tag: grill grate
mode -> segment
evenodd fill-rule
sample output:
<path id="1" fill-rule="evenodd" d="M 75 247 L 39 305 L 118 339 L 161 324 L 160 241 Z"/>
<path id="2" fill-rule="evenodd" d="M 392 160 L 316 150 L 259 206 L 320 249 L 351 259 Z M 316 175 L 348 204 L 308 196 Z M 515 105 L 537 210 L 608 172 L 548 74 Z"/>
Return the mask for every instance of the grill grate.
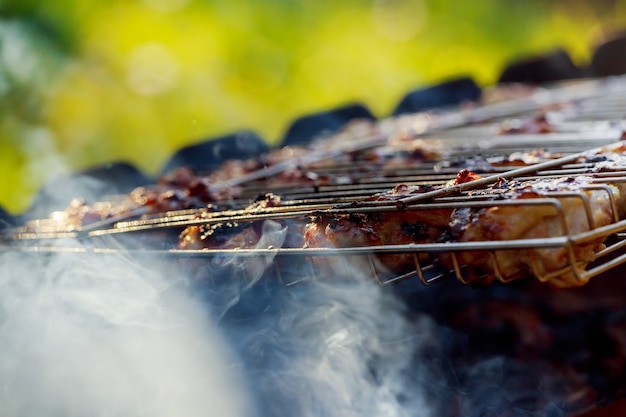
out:
<path id="1" fill-rule="evenodd" d="M 416 277 L 426 284 L 451 276 L 468 283 L 464 254 L 476 251 L 489 258 L 490 273 L 504 283 L 519 276 L 506 274 L 500 255 L 505 251 L 528 251 L 530 259 L 530 272 L 541 281 L 549 281 L 558 275 L 571 274 L 581 283 L 626 261 L 622 250 L 626 242 L 626 221 L 619 218 L 621 195 L 615 195 L 615 188 L 626 190 L 626 162 L 601 167 L 602 161 L 591 162 L 588 155 L 620 147 L 622 117 L 626 108 L 626 81 L 622 79 L 584 81 L 538 92 L 530 97 L 494 105 L 454 111 L 406 116 L 380 122 L 360 137 L 344 132 L 314 144 L 305 156 L 291 158 L 241 176 L 212 184 L 215 191 L 225 187 L 237 187 L 241 189 L 236 199 L 228 200 L 228 210 L 216 203 L 214 207 L 149 214 L 146 207 L 135 207 L 101 221 L 82 227 L 68 224 L 62 215 L 54 214 L 49 218 L 32 221 L 4 235 L 2 250 L 48 253 L 56 252 L 114 254 L 122 251 L 138 256 L 169 256 L 177 259 L 202 258 L 208 261 L 229 258 L 240 264 L 259 257 L 272 257 L 275 275 L 281 277 L 318 277 L 324 274 L 315 259 L 330 257 L 341 260 L 346 271 L 352 270 L 355 260 L 382 284 L 389 284 Z M 551 207 L 560 221 L 562 233 L 551 237 L 440 243 L 436 242 L 328 248 L 285 248 L 185 249 L 145 247 L 120 249 L 119 244 L 131 236 L 168 230 L 176 233 L 188 226 L 259 222 L 267 220 L 308 219 L 316 215 L 334 215 L 446 209 L 457 210 L 509 206 L 521 207 L 540 206 Z M 533 180 L 574 176 L 587 176 L 592 181 L 578 192 L 547 192 L 539 198 L 505 200 L 474 192 L 488 188 L 502 179 Z M 497 131 L 509 117 L 534 117 L 538 111 L 547 112 L 554 129 L 552 133 L 503 135 Z M 431 191 L 392 201 L 366 201 L 373 194 L 387 191 L 397 184 L 441 186 Z M 381 269 L 376 256 L 409 253 L 415 267 L 405 273 L 393 274 Z M 563 201 L 579 200 L 589 227 L 580 233 L 570 232 Z M 561 268 L 544 272 L 536 259 L 542 249 L 559 249 L 566 254 L 567 264 Z M 611 225 L 594 225 L 594 204 L 590 196 L 604 195 L 610 203 Z M 536 162 L 517 168 L 503 164 L 502 157 L 517 152 L 526 152 L 540 147 Z M 599 240 L 606 241 L 605 246 L 595 251 L 596 261 L 587 268 L 587 262 L 577 258 L 576 248 Z M 244 210 L 251 200 L 268 192 L 281 196 L 281 206 Z M 478 180 L 445 187 L 463 166 L 484 176 Z M 276 181 L 283 174 L 293 169 L 301 176 L 292 181 Z M 437 254 L 449 255 L 447 268 L 437 261 Z M 295 276 L 284 272 L 296 268 L 300 272 Z M 507 162 L 513 165 L 524 162 L 512 160 Z M 86 246 L 78 246 L 73 239 L 77 239 Z M 402 139 L 394 142 L 400 131 Z"/>

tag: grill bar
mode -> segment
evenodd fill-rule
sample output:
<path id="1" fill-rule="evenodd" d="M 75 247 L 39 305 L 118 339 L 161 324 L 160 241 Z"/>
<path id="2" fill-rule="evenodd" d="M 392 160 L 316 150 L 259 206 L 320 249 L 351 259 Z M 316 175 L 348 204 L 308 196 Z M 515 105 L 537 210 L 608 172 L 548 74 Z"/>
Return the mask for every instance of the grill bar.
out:
<path id="1" fill-rule="evenodd" d="M 618 254 L 625 244 L 626 224 L 620 218 L 621 202 L 613 189 L 626 181 L 626 164 L 602 165 L 602 160 L 592 161 L 591 155 L 620 149 L 623 111 L 626 107 L 626 78 L 606 81 L 591 80 L 551 89 L 541 89 L 531 96 L 495 105 L 437 113 L 424 113 L 382 121 L 367 133 L 357 137 L 345 132 L 313 144 L 309 153 L 279 162 L 241 176 L 212 183 L 209 188 L 215 193 L 229 187 L 242 188 L 237 198 L 202 208 L 151 214 L 148 207 L 135 207 L 97 222 L 82 226 L 52 217 L 31 222 L 0 237 L 0 252 L 15 251 L 44 254 L 57 253 L 86 253 L 204 259 L 223 258 L 246 260 L 258 257 L 274 257 L 278 266 L 281 259 L 300 259 L 313 277 L 321 274 L 314 262 L 318 258 L 336 258 L 365 259 L 372 274 L 382 285 L 416 277 L 426 284 L 452 275 L 464 282 L 467 274 L 462 258 L 467 252 L 478 251 L 489 257 L 493 273 L 503 282 L 512 279 L 499 262 L 501 251 L 525 250 L 530 254 L 532 274 L 545 282 L 560 274 L 570 273 L 582 282 L 625 261 L 625 256 Z M 413 211 L 545 207 L 559 217 L 560 234 L 552 237 L 464 242 L 395 244 L 336 248 L 293 248 L 285 247 L 221 249 L 120 248 L 117 239 L 171 230 L 176 233 L 190 226 L 215 227 L 225 224 L 247 225 L 257 222 L 295 220 L 306 222 L 316 216 L 386 213 Z M 557 179 L 567 176 L 584 176 L 592 180 L 578 192 L 549 192 L 541 198 L 518 200 L 495 199 L 479 192 L 505 180 L 527 181 Z M 545 113 L 555 131 L 543 134 L 500 134 L 501 127 L 512 117 L 531 119 L 539 112 Z M 410 254 L 416 267 L 412 271 L 391 275 L 380 271 L 375 256 Z M 569 260 L 566 267 L 547 272 L 542 271 L 535 258 L 537 251 L 552 248 L 562 249 Z M 575 200 L 582 208 L 589 232 L 570 233 L 564 203 Z M 594 219 L 594 204 L 584 190 L 608 197 L 612 224 L 598 227 Z M 399 183 L 433 188 L 413 195 L 386 201 L 376 201 L 371 196 L 390 190 Z M 577 259 L 576 248 L 600 240 L 611 241 L 594 253 L 601 262 L 584 271 L 585 263 Z M 281 206 L 245 208 L 257 195 L 272 192 L 281 197 Z M 461 167 L 468 167 L 483 178 L 448 186 Z M 431 254 L 450 253 L 452 268 L 443 268 L 431 259 Z M 531 162 L 514 159 L 524 157 L 534 148 L 540 149 Z M 303 176 L 290 182 L 288 176 L 291 169 Z"/>

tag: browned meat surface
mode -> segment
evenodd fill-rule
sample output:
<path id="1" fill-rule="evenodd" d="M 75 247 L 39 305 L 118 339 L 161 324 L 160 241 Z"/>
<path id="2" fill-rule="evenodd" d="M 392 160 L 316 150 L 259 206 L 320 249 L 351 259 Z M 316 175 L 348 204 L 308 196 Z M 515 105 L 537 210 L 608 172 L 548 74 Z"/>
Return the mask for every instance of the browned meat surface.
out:
<path id="1" fill-rule="evenodd" d="M 578 234 L 614 222 L 614 215 L 609 195 L 605 190 L 585 188 L 592 183 L 591 177 L 579 176 L 521 182 L 500 182 L 490 189 L 477 191 L 472 194 L 519 202 L 513 205 L 498 205 L 482 208 L 463 208 L 454 210 L 446 238 L 453 242 L 492 241 L 507 241 L 521 239 L 537 239 Z M 500 250 L 495 252 L 495 259 L 491 260 L 487 252 L 475 251 L 465 251 L 458 254 L 458 263 L 466 268 L 466 280 L 471 281 L 483 280 L 489 282 L 497 278 L 507 280 L 532 274 L 558 287 L 582 286 L 586 281 L 577 279 L 573 270 L 557 272 L 571 264 L 567 249 L 562 247 L 540 249 Z M 603 247 L 603 237 L 586 243 L 574 246 L 573 255 L 577 262 L 576 267 L 581 272 L 595 257 L 595 252 Z M 534 199 L 556 197 L 561 207 L 560 211 L 554 204 L 532 204 Z M 452 269 L 452 255 L 444 254 L 439 257 L 441 262 Z M 590 218 L 587 217 L 583 198 L 571 194 L 577 194 L 587 198 L 590 205 Z M 619 188 L 610 187 L 617 200 L 621 200 Z M 571 193 L 562 196 L 556 193 Z"/>
<path id="2" fill-rule="evenodd" d="M 445 242 L 459 243 L 470 242 L 505 242 L 523 239 L 537 239 L 575 235 L 612 223 L 615 219 L 610 193 L 618 206 L 623 206 L 621 189 L 615 186 L 604 189 L 593 188 L 593 178 L 586 176 L 541 179 L 530 181 L 500 181 L 489 188 L 468 192 L 475 201 L 485 201 L 483 207 L 466 207 L 454 209 L 397 210 L 391 205 L 388 210 L 350 214 L 320 214 L 305 228 L 305 248 L 332 247 L 336 248 Z M 436 258 L 445 269 L 454 270 L 468 282 L 489 283 L 496 279 L 504 281 L 532 275 L 557 287 L 582 286 L 586 281 L 577 277 L 603 246 L 604 236 L 574 246 L 571 255 L 563 242 L 546 248 L 495 251 L 491 259 L 489 252 L 469 250 L 439 253 Z M 381 269 L 395 273 L 404 273 L 415 269 L 413 254 L 385 254 L 375 256 Z M 398 185 L 391 191 L 370 197 L 364 201 L 391 202 L 435 189 L 435 187 Z M 452 185 L 474 180 L 476 176 L 463 170 L 456 180 L 446 185 Z M 427 260 L 430 256 L 420 251 L 420 261 Z M 576 269 L 570 269 L 573 259 Z M 589 214 L 584 202 L 588 200 Z"/>
<path id="3" fill-rule="evenodd" d="M 540 114 L 535 117 L 521 120 L 517 119 L 504 121 L 500 127 L 500 134 L 506 135 L 509 134 L 538 134 L 551 133 L 555 131 L 554 126 L 549 122 L 544 114 Z"/>
<path id="4" fill-rule="evenodd" d="M 526 152 L 514 152 L 508 155 L 499 157 L 489 158 L 488 160 L 491 165 L 495 167 L 507 167 L 528 166 L 552 159 L 556 159 L 562 157 L 563 155 L 546 151 L 542 149 L 537 149 Z"/>
<path id="5" fill-rule="evenodd" d="M 201 249 L 205 248 L 220 249 L 255 248 L 267 230 L 262 221 L 240 223 L 232 222 L 189 226 L 180 233 L 178 245 L 179 249 Z M 284 229 L 286 234 L 283 245 L 290 247 L 302 247 L 302 231 L 303 223 L 296 220 L 281 220 L 276 223 Z M 280 207 L 282 204 L 279 196 L 267 193 L 264 198 L 246 207 L 241 213 L 253 213 L 274 207 Z"/>
<path id="6" fill-rule="evenodd" d="M 232 187 L 214 192 L 210 187 L 211 181 L 208 177 L 197 176 L 192 170 L 185 168 L 180 168 L 160 178 L 156 184 L 136 188 L 128 194 L 114 197 L 108 201 L 92 203 L 79 198 L 72 201 L 64 211 L 52 213 L 49 219 L 38 220 L 27 225 L 27 229 L 39 232 L 72 231 L 88 225 L 106 220 L 131 216 L 147 215 L 194 208 L 206 210 L 211 202 L 224 201 L 232 198 L 237 194 L 238 190 Z"/>
<path id="7" fill-rule="evenodd" d="M 350 214 L 319 214 L 305 228 L 304 234 L 305 248 L 329 248 L 358 247 L 435 242 L 447 228 L 452 209 L 415 210 L 395 211 L 391 209 L 387 211 Z M 432 186 L 412 186 L 400 184 L 388 192 L 375 195 L 364 200 L 366 202 L 387 202 L 392 203 L 403 198 L 427 192 L 437 188 Z M 383 270 L 398 273 L 406 272 L 416 268 L 412 254 L 376 255 L 377 267 Z M 471 181 L 480 177 L 468 171 L 461 171 L 457 178 L 446 185 L 453 185 Z"/>

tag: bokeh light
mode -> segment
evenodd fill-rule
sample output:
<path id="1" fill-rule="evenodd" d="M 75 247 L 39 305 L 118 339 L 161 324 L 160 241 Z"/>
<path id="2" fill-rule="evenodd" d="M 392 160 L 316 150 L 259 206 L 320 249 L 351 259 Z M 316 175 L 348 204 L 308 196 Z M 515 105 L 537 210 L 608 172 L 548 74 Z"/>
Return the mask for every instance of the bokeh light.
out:
<path id="1" fill-rule="evenodd" d="M 536 0 L 508 2 L 493 0 L 466 2 L 447 0 L 358 0 L 336 1 L 272 0 L 257 2 L 250 0 L 114 0 L 103 2 L 92 0 L 5 0 L 0 6 L 0 205 L 16 214 L 27 209 L 40 185 L 47 179 L 66 172 L 111 161 L 130 161 L 151 176 L 181 146 L 242 129 L 252 129 L 275 144 L 295 117 L 352 102 L 363 102 L 379 117 L 387 116 L 407 91 L 459 75 L 470 75 L 481 85 L 493 84 L 507 61 L 564 47 L 579 65 L 587 64 L 594 44 L 611 31 L 626 27 L 626 0 L 583 1 L 579 0 L 550 1 Z"/>

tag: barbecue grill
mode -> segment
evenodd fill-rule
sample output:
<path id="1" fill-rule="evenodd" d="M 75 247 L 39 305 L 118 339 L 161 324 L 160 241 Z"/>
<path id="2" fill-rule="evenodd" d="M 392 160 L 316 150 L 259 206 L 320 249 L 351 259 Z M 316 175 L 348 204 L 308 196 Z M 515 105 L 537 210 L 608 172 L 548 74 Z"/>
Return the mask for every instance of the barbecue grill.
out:
<path id="1" fill-rule="evenodd" d="M 236 199 L 227 201 L 228 209 L 214 210 L 190 209 L 148 215 L 146 207 L 136 207 L 94 223 L 83 225 L 69 225 L 62 213 L 55 213 L 48 219 L 33 220 L 5 235 L 5 248 L 34 252 L 83 251 L 110 253 L 119 250 L 110 246 L 111 237 L 168 230 L 178 232 L 191 225 L 244 224 L 269 220 L 300 219 L 304 222 L 317 213 L 332 214 L 368 213 L 419 210 L 541 205 L 554 206 L 564 226 L 562 235 L 540 238 L 497 241 L 396 244 L 378 246 L 331 248 L 285 248 L 187 249 L 146 247 L 125 249 L 175 258 L 233 258 L 274 257 L 274 273 L 284 277 L 280 265 L 292 263 L 296 258 L 307 267 L 307 275 L 313 277 L 322 275 L 311 259 L 321 257 L 364 258 L 371 268 L 370 273 L 382 285 L 417 276 L 426 285 L 452 275 L 464 283 L 463 265 L 457 258 L 458 253 L 466 251 L 485 251 L 492 260 L 493 272 L 503 283 L 513 278 L 502 275 L 496 257 L 498 251 L 561 248 L 567 251 L 569 262 L 562 270 L 546 273 L 533 266 L 533 274 L 542 282 L 569 269 L 581 283 L 624 262 L 626 254 L 618 254 L 624 243 L 626 220 L 620 220 L 613 192 L 607 184 L 626 183 L 625 166 L 612 166 L 608 172 L 596 172 L 599 162 L 576 162 L 584 155 L 620 146 L 622 132 L 620 122 L 625 104 L 626 81 L 620 78 L 578 82 L 546 89 L 538 89 L 528 96 L 502 103 L 455 110 L 413 114 L 382 121 L 363 131 L 361 137 L 350 130 L 317 140 L 305 154 L 211 185 L 213 191 L 236 186 L 242 188 Z M 613 221 L 609 226 L 597 227 L 593 224 L 590 202 L 583 192 L 551 192 L 540 199 L 512 200 L 492 200 L 470 192 L 488 187 L 503 179 L 530 180 L 574 175 L 593 176 L 593 183 L 585 187 L 603 191 L 611 201 Z M 446 187 L 393 201 L 363 201 L 366 197 L 389 190 L 399 183 L 411 185 L 442 185 L 454 178 L 460 167 L 467 167 L 483 176 L 480 180 Z M 551 115 L 554 132 L 539 134 L 504 134 L 497 131 L 513 118 L 531 118 L 544 111 Z M 387 276 L 375 266 L 374 254 L 408 253 L 414 257 L 415 270 L 396 276 Z M 561 201 L 566 198 L 580 199 L 591 230 L 576 234 L 568 232 Z M 596 254 L 598 261 L 587 271 L 579 267 L 573 248 L 598 239 L 607 240 L 607 246 Z M 521 168 L 513 166 L 523 161 L 493 164 L 488 161 L 525 151 L 539 144 L 544 152 Z M 243 210 L 248 203 L 268 191 L 282 197 L 281 207 L 256 208 L 253 212 Z M 431 262 L 421 261 L 421 254 L 451 253 L 454 267 L 452 271 L 443 271 Z M 273 183 L 277 176 L 291 169 L 297 169 L 308 177 L 295 184 Z M 378 151 L 377 158 L 387 161 L 417 152 L 419 156 L 400 165 L 375 163 L 367 151 Z M 88 248 L 78 249 L 56 244 L 63 238 L 77 238 L 87 243 Z M 389 147 L 390 136 L 405 135 L 404 145 Z M 114 196 L 112 202 L 95 203 L 104 209 L 115 202 Z"/>
<path id="2" fill-rule="evenodd" d="M 609 166 L 593 155 L 623 147 L 622 119 L 626 108 L 626 77 L 575 81 L 527 90 L 521 97 L 493 104 L 465 104 L 458 107 L 406 114 L 379 121 L 359 120 L 330 135 L 320 137 L 300 149 L 294 146 L 290 157 L 288 147 L 276 162 L 268 155 L 260 157 L 262 167 L 209 184 L 211 193 L 237 188 L 237 197 L 213 201 L 207 206 L 154 213 L 148 204 L 130 204 L 124 195 L 107 197 L 88 205 L 103 215 L 95 221 L 73 222 L 67 211 L 53 212 L 49 217 L 30 220 L 17 227 L 3 230 L 1 252 L 24 253 L 30 256 L 129 256 L 136 260 L 167 259 L 167 265 L 191 276 L 200 272 L 204 279 L 192 288 L 209 287 L 212 294 L 223 290 L 232 296 L 232 288 L 223 284 L 238 280 L 237 296 L 219 303 L 221 319 L 230 323 L 244 322 L 247 304 L 271 288 L 273 303 L 286 302 L 290 296 L 311 283 L 337 279 L 338 274 L 358 280 L 368 276 L 402 294 L 410 304 L 451 326 L 467 327 L 491 342 L 490 330 L 500 337 L 500 330 L 472 324 L 472 314 L 464 314 L 459 326 L 454 296 L 478 299 L 473 308 L 488 309 L 505 298 L 522 316 L 546 304 L 558 306 L 560 313 L 551 312 L 547 320 L 561 326 L 561 315 L 582 316 L 587 311 L 577 304 L 579 293 L 573 290 L 560 297 L 532 279 L 516 280 L 534 275 L 540 281 L 549 281 L 559 274 L 572 274 L 581 284 L 603 274 L 589 283 L 591 294 L 599 293 L 598 300 L 611 308 L 615 302 L 594 283 L 603 278 L 617 286 L 615 272 L 626 260 L 626 221 L 619 216 L 618 198 L 612 186 L 626 184 L 626 166 L 616 162 Z M 179 233 L 190 226 L 245 225 L 266 222 L 310 221 L 312 217 L 362 213 L 395 213 L 446 208 L 453 210 L 499 207 L 524 207 L 541 205 L 551 207 L 562 226 L 560 235 L 537 238 L 459 242 L 436 242 L 331 248 L 283 247 L 270 239 L 253 247 L 182 249 L 176 246 Z M 486 198 L 479 193 L 502 181 L 527 181 L 576 176 L 590 178 L 589 184 L 577 192 L 549 192 L 541 198 L 514 200 Z M 557 249 L 566 252 L 567 264 L 558 270 L 544 271 L 535 264 L 521 275 L 507 276 L 497 258 L 504 251 L 525 251 L 531 254 L 542 249 Z M 565 415 L 624 396 L 620 378 L 614 376 L 598 384 L 599 399 L 582 388 L 559 405 Z M 490 259 L 490 272 L 499 282 L 485 295 L 468 294 L 467 273 L 462 256 L 466 252 L 480 252 Z M 387 191 L 400 183 L 415 186 L 436 186 L 430 191 L 390 201 L 370 201 L 369 196 Z M 584 211 L 589 230 L 575 233 L 568 231 L 564 201 L 575 200 Z M 585 191 L 592 191 L 610 201 L 611 223 L 606 225 L 594 225 L 592 204 Z M 411 270 L 393 274 L 376 262 L 379 255 L 409 255 L 414 262 Z M 576 247 L 603 240 L 591 265 L 577 257 Z M 268 192 L 281 198 L 280 206 L 257 206 L 251 211 L 249 204 Z M 464 167 L 482 176 L 479 180 L 448 185 Z M 519 127 L 526 122 L 535 123 L 539 114 L 550 130 L 536 134 Z M 459 345 L 480 343 L 470 336 L 466 342 L 455 342 L 437 352 L 462 350 Z M 437 254 L 449 254 L 452 268 L 437 261 Z M 513 328 L 528 326 L 527 322 L 512 315 Z M 589 372 L 596 363 L 591 360 L 578 366 Z M 429 303 L 424 291 L 430 291 L 437 303 Z M 523 304 L 512 296 L 517 293 L 527 298 Z M 557 347 L 565 344 L 559 335 L 553 342 Z M 329 272 L 327 264 L 341 265 Z M 253 294 L 245 300 L 243 289 Z M 503 351 L 512 348 L 505 341 Z M 507 372 L 523 372 L 515 367 Z M 420 284 L 435 284 L 426 289 Z"/>

